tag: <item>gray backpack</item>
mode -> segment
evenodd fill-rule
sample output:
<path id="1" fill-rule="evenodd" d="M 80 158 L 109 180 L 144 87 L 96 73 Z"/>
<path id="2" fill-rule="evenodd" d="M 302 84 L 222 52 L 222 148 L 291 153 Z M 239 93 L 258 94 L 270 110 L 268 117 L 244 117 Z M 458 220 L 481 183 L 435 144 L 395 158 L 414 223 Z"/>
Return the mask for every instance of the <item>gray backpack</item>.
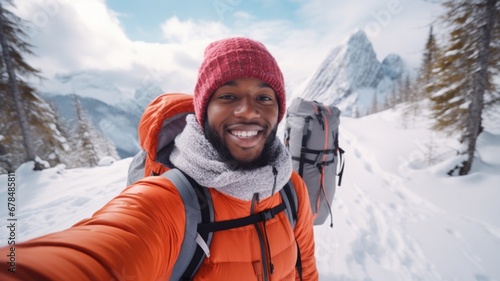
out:
<path id="1" fill-rule="evenodd" d="M 292 102 L 287 111 L 285 133 L 285 144 L 289 150 L 292 157 L 293 169 L 298 172 L 305 182 L 308 190 L 312 210 L 315 217 L 314 225 L 322 225 L 330 214 L 332 228 L 333 226 L 333 219 L 331 209 L 331 203 L 335 194 L 336 184 L 336 176 L 340 176 L 338 184 L 340 187 L 344 166 L 342 156 L 344 152 L 339 146 L 338 141 L 338 133 L 340 110 L 334 106 L 327 106 L 315 101 L 307 101 L 301 98 L 296 98 Z M 340 171 L 337 175 L 337 167 L 341 165 Z"/>

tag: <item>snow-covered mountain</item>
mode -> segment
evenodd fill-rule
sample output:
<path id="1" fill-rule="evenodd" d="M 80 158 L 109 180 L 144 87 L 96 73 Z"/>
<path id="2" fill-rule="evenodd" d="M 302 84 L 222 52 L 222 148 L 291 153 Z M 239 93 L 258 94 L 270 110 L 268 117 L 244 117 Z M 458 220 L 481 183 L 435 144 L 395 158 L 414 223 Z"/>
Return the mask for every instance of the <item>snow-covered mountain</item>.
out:
<path id="1" fill-rule="evenodd" d="M 380 63 L 371 43 L 363 31 L 358 30 L 342 43 L 332 49 L 313 76 L 305 81 L 305 86 L 299 87 L 293 96 L 299 96 L 307 100 L 314 100 L 338 106 L 344 116 L 352 116 L 356 110 L 363 115 L 372 102 L 376 93 L 378 103 L 382 104 L 386 95 L 391 92 L 393 88 L 407 70 L 401 57 L 396 54 L 390 54 Z"/>
<path id="2" fill-rule="evenodd" d="M 96 99 L 87 97 L 79 97 L 80 103 L 87 113 L 95 129 L 101 132 L 115 144 L 120 157 L 124 158 L 129 157 L 137 153 L 140 148 L 138 141 L 137 127 L 141 115 L 136 114 L 114 105 L 108 104 Z M 76 119 L 76 109 L 71 95 L 52 95 L 43 97 L 52 104 L 67 127 L 71 128 Z"/>
<path id="3" fill-rule="evenodd" d="M 77 94 L 84 109 L 90 118 L 95 128 L 105 134 L 115 145 L 119 154 L 122 158 L 133 156 L 139 151 L 140 147 L 138 142 L 137 127 L 145 107 L 157 96 L 163 93 L 162 89 L 156 84 L 152 83 L 142 84 L 138 85 L 133 94 L 127 94 L 113 82 L 98 73 L 87 72 L 83 72 L 56 76 L 54 79 L 44 83 L 43 88 L 42 96 L 53 105 L 58 113 L 67 125 L 71 126 L 75 119 L 75 109 L 72 102 L 71 94 Z"/>
<path id="4" fill-rule="evenodd" d="M 70 94 L 75 93 L 80 96 L 96 99 L 108 104 L 116 104 L 125 97 L 117 86 L 111 81 L 103 76 L 96 73 L 88 72 L 80 72 L 61 75 L 56 75 L 52 85 L 58 84 L 56 92 L 63 92 L 58 94 Z"/>
<path id="5" fill-rule="evenodd" d="M 118 74 L 105 74 L 94 72 L 79 72 L 56 76 L 42 87 L 43 96 L 54 104 L 58 112 L 70 123 L 74 115 L 70 100 L 66 95 L 74 93 L 82 98 L 82 104 L 97 129 L 101 131 L 113 141 L 121 157 L 128 157 L 134 155 L 139 149 L 137 138 L 137 125 L 147 104 L 157 96 L 164 92 L 160 86 L 152 81 L 135 83 L 123 81 Z M 343 115 L 352 116 L 355 111 L 363 115 L 371 104 L 375 93 L 379 104 L 383 103 L 385 94 L 389 93 L 407 70 L 401 57 L 395 54 L 390 54 L 380 63 L 377 58 L 372 45 L 363 31 L 357 31 L 344 41 L 340 46 L 334 47 L 316 72 L 292 96 L 298 95 L 310 100 L 315 100 L 335 105 L 342 110 Z M 123 84 L 128 84 L 128 88 L 124 88 Z"/>

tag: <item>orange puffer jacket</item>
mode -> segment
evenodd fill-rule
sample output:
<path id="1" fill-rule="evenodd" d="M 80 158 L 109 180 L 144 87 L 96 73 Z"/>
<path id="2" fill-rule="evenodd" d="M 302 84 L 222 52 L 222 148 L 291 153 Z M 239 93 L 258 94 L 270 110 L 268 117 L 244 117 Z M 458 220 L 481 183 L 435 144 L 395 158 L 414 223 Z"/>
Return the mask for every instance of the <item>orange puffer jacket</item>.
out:
<path id="1" fill-rule="evenodd" d="M 8 272 L 8 247 L 1 248 L 0 280 L 142 280 L 168 280 L 179 253 L 184 236 L 185 222 L 185 215 L 183 203 L 177 190 L 168 179 L 160 176 L 146 178 L 130 186 L 91 217 L 64 231 L 51 234 L 16 245 L 16 273 Z M 294 172 L 291 180 L 297 191 L 298 202 L 298 217 L 296 227 L 293 231 L 284 212 L 280 213 L 272 219 L 266 222 L 267 244 L 262 250 L 267 251 L 268 244 L 275 272 L 270 275 L 270 280 L 298 280 L 295 267 L 297 253 L 295 237 L 300 248 L 303 271 L 303 280 L 317 280 L 318 276 L 314 254 L 313 221 L 306 188 L 302 179 Z M 254 225 L 216 232 L 210 245 L 211 255 L 205 259 L 194 280 L 263 280 L 263 268 L 262 257 L 258 234 Z M 251 208 L 251 203 L 227 196 L 213 189 L 209 189 L 212 195 L 216 221 L 248 216 Z M 281 202 L 280 194 L 276 194 L 257 203 L 255 207 L 256 213 L 277 205 Z"/>

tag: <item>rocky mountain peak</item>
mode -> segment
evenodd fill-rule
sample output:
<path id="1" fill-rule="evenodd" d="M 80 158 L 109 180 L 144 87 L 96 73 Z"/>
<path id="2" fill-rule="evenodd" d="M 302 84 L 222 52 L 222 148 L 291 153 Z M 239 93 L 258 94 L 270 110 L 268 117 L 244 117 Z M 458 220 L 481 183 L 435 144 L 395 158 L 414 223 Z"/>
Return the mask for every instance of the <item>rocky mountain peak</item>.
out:
<path id="1" fill-rule="evenodd" d="M 392 90 L 393 84 L 401 78 L 402 74 L 405 70 L 404 62 L 399 55 L 391 54 L 384 59 L 382 63 L 378 61 L 376 54 L 371 43 L 365 33 L 361 30 L 358 30 L 353 33 L 340 44 L 334 47 L 326 57 L 310 80 L 307 83 L 302 92 L 295 94 L 307 100 L 314 100 L 339 107 L 344 115 L 351 115 L 356 111 L 366 109 L 369 104 L 373 99 L 373 95 L 380 95 L 377 100 L 382 101 L 385 95 Z"/>

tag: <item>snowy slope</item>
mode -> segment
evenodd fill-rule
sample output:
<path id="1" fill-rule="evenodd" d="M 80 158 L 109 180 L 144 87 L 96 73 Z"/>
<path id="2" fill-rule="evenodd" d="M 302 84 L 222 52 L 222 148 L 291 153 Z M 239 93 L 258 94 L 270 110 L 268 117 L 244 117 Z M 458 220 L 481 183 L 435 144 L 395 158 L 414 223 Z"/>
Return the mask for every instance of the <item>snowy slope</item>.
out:
<path id="1" fill-rule="evenodd" d="M 429 121 L 422 117 L 403 123 L 399 110 L 383 112 L 358 119 L 341 117 L 341 145 L 346 151 L 346 168 L 342 186 L 338 187 L 333 206 L 335 225 L 333 229 L 326 225 L 315 227 L 316 254 L 321 280 L 353 281 L 362 280 L 384 281 L 389 280 L 500 280 L 500 217 L 499 190 L 500 174 L 500 129 L 497 127 L 480 137 L 478 152 L 482 161 L 476 160 L 472 175 L 461 177 L 449 177 L 444 174 L 457 160 L 450 148 L 456 145 L 453 140 L 432 134 L 427 128 Z M 41 172 L 32 172 L 26 164 L 16 172 L 18 180 L 18 242 L 68 227 L 82 218 L 87 217 L 120 192 L 125 186 L 127 167 L 131 159 L 127 158 L 105 167 L 67 170 L 57 167 Z M 6 175 L 0 177 L 0 198 L 6 198 Z M 4 200 L 0 209 L 0 220 L 6 221 L 6 209 Z M 436 164 L 428 165 L 429 146 L 436 157 L 430 157 Z M 7 240 L 5 232 L 1 232 L 0 243 L 5 246 Z"/>
<path id="2" fill-rule="evenodd" d="M 412 129 L 401 129 L 404 125 L 399 114 L 389 111 L 359 119 L 342 118 L 341 129 L 345 138 L 341 141 L 348 154 L 344 183 L 339 189 L 334 200 L 336 227 L 332 230 L 325 226 L 318 227 L 316 234 L 318 249 L 322 280 L 500 280 L 500 270 L 497 265 L 500 258 L 500 212 L 498 183 L 500 179 L 500 161 L 492 156 L 483 157 L 483 163 L 475 163 L 474 174 L 460 178 L 444 176 L 445 172 L 452 167 L 453 158 L 430 167 L 425 167 L 428 150 L 427 144 L 434 143 L 436 155 L 449 151 L 450 139 L 439 139 L 424 128 L 428 120 L 421 119 Z M 491 133 L 481 137 L 478 152 L 482 155 L 500 155 L 500 130 L 495 135 Z"/>

